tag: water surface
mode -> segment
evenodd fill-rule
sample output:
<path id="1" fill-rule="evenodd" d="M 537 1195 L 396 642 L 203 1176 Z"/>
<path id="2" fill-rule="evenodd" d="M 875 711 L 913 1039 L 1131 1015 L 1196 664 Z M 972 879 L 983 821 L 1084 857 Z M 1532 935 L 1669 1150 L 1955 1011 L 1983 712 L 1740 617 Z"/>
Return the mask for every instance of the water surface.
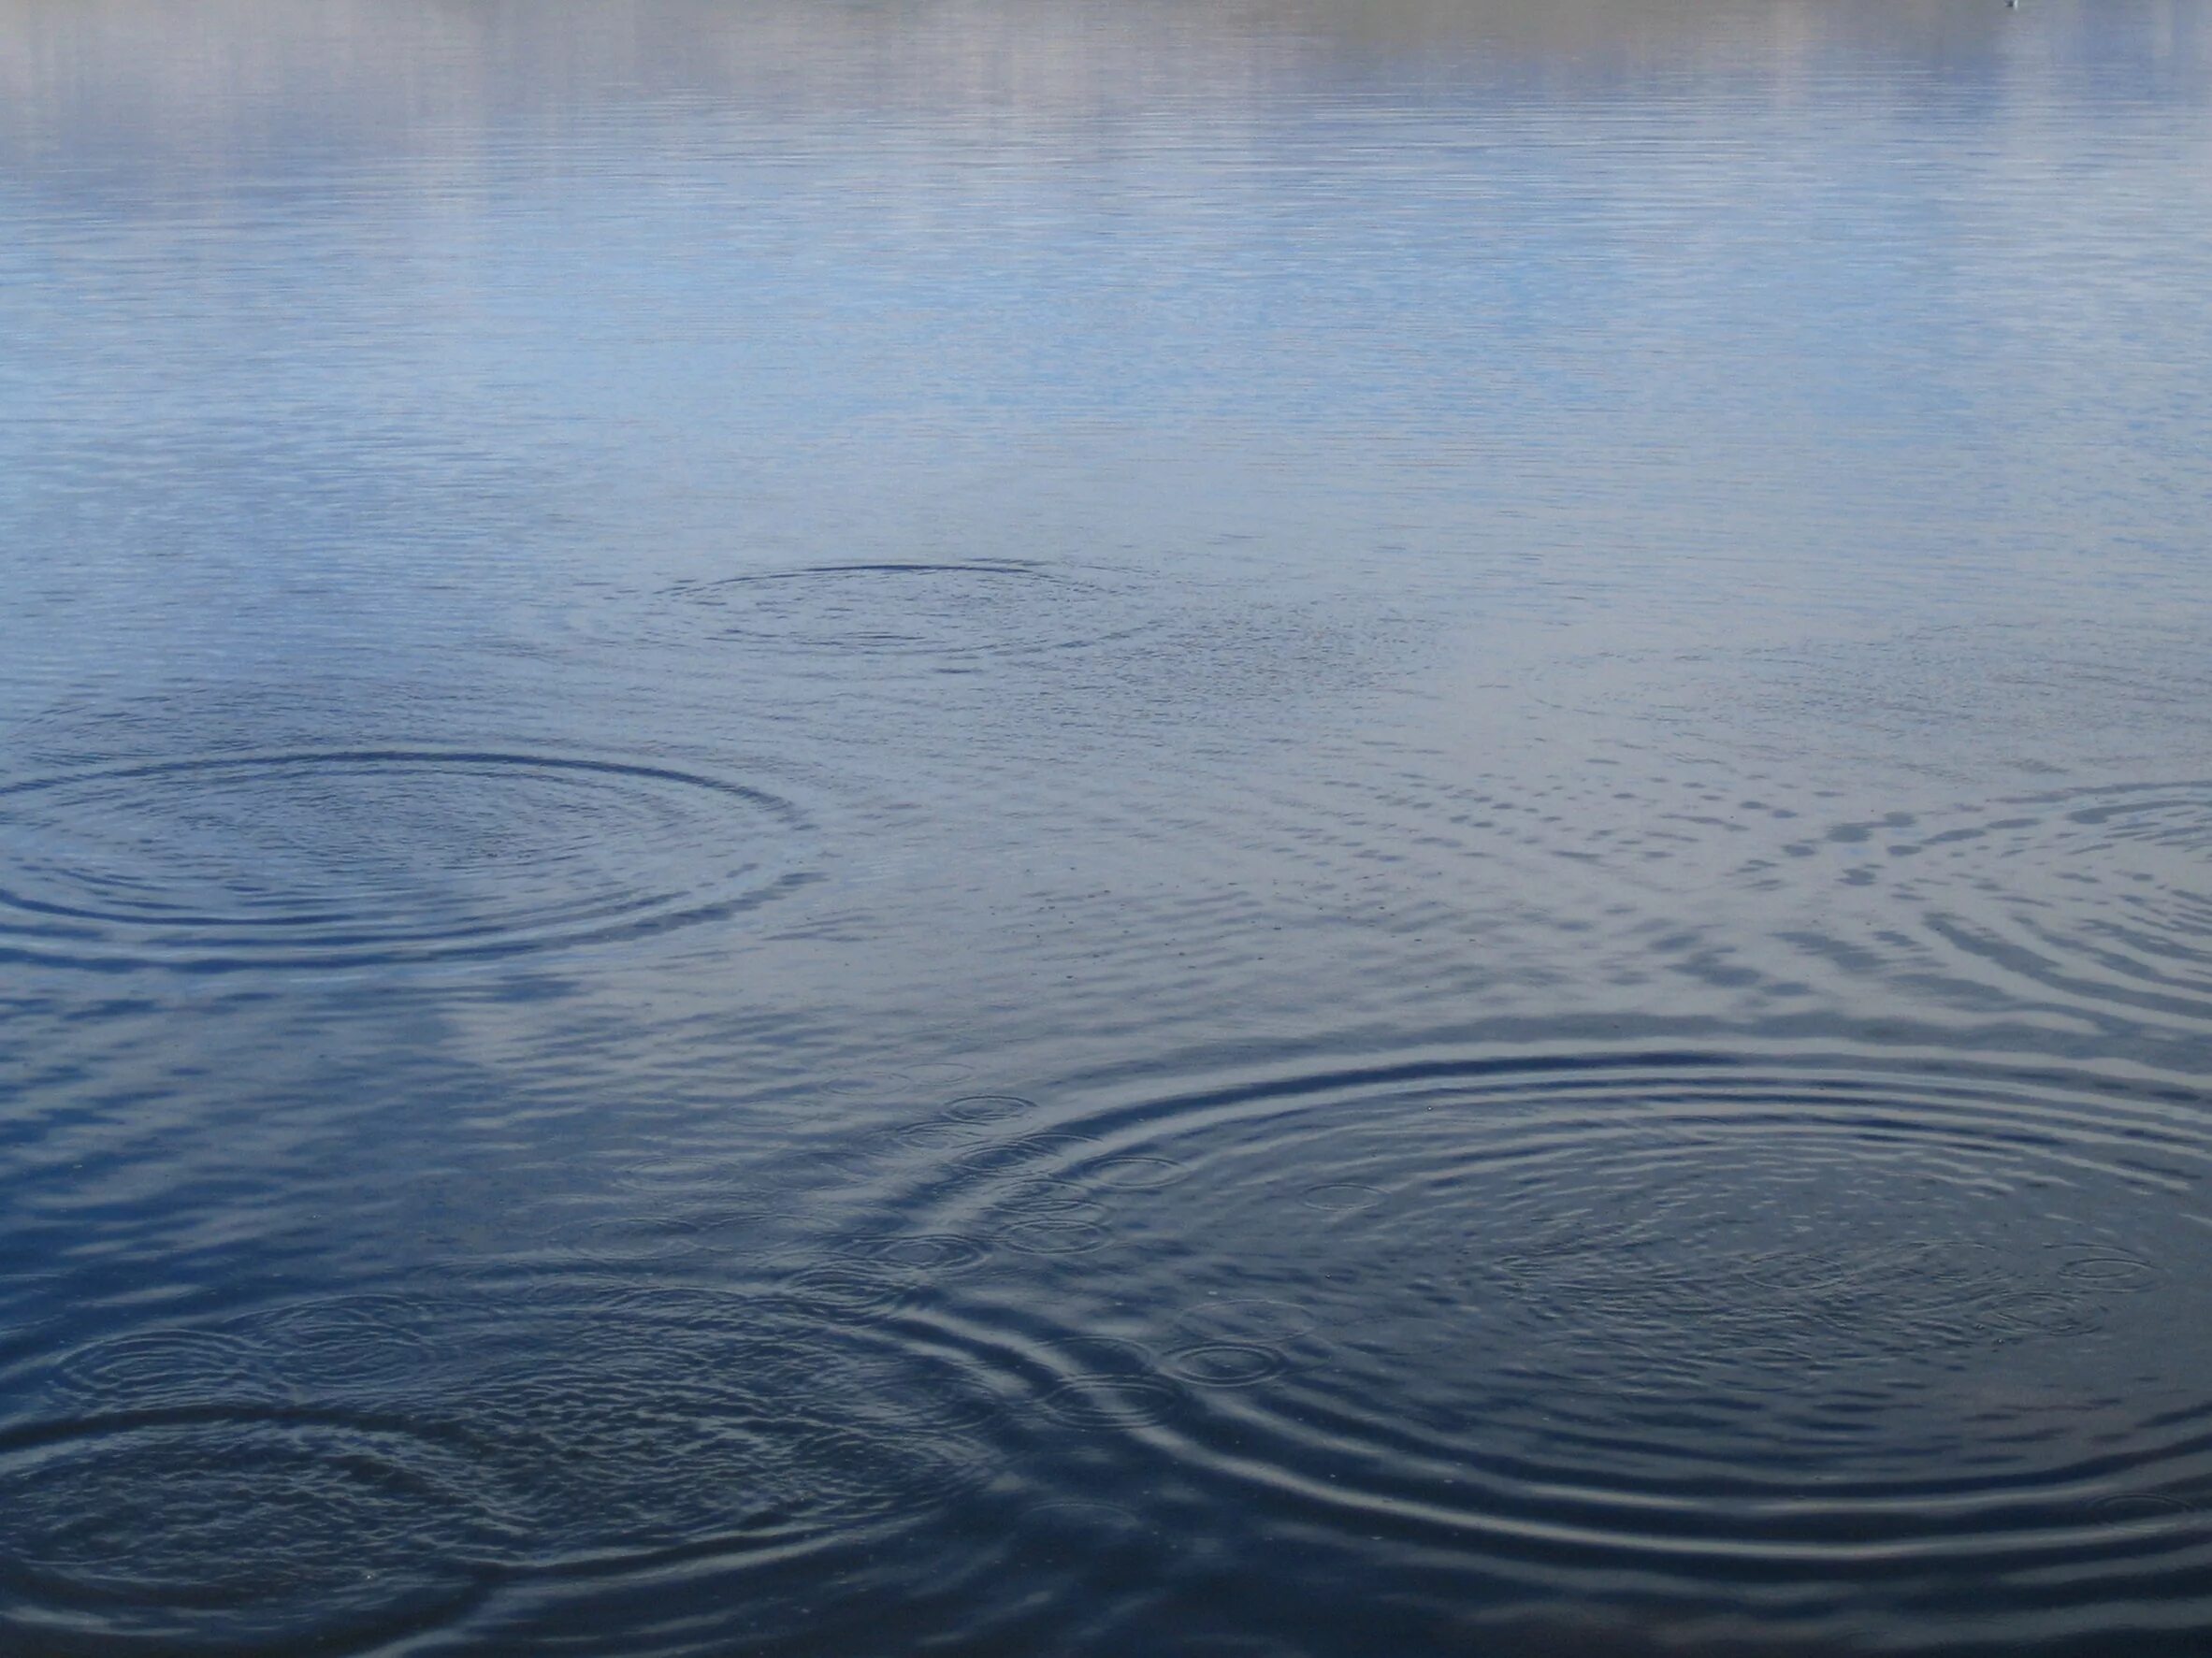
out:
<path id="1" fill-rule="evenodd" d="M 0 3 L 0 1652 L 731 1655 L 2194 1653 L 2212 1639 L 2212 602 L 2204 525 L 2212 482 L 2212 12 L 2197 0 L 1569 0 L 330 6 Z"/>

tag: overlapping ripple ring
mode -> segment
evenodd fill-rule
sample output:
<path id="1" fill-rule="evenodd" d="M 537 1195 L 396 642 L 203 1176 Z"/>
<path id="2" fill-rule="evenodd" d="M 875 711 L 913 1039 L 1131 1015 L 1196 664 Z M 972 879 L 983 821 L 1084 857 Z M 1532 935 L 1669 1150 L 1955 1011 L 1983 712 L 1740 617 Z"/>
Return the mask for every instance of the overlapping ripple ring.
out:
<path id="1" fill-rule="evenodd" d="M 805 882 L 806 819 L 792 802 L 753 786 L 660 765 L 499 751 L 383 748 L 199 757 L 119 765 L 0 785 L 0 959 L 99 968 L 159 966 L 205 972 L 268 964 L 324 966 L 494 957 L 656 932 L 745 911 Z"/>
<path id="2" fill-rule="evenodd" d="M 447 1283 L 282 1304 L 208 1326 L 149 1330 L 94 1342 L 47 1365 L 40 1416 L 0 1424 L 0 1581 L 14 1596 L 7 1615 L 63 1630 L 80 1608 L 90 1634 L 287 1651 L 361 1630 L 413 1627 L 499 1580 L 707 1558 L 742 1568 L 860 1544 L 922 1522 L 994 1473 L 991 1450 L 970 1432 L 1005 1408 L 984 1377 L 851 1319 L 822 1318 L 792 1297 L 564 1276 L 493 1290 Z"/>
<path id="3" fill-rule="evenodd" d="M 1133 1306 L 1184 1307 L 1179 1328 L 1238 1351 L 1191 1350 L 1165 1366 L 1178 1406 L 1145 1416 L 1183 1466 L 1299 1505 L 1347 1540 L 1390 1535 L 1511 1576 L 1641 1573 L 1722 1604 L 1753 1581 L 1817 1601 L 1959 1572 L 2066 1582 L 2075 1597 L 2212 1599 L 2212 1334 L 2189 1299 L 2212 1274 L 2212 1233 L 2201 1210 L 2212 1104 L 2185 1088 L 2058 1067 L 1858 1056 L 1761 1058 L 1683 1052 L 1586 1057 L 1427 1058 L 1391 1067 L 1263 1078 L 1081 1113 L 1048 1175 L 1082 1189 L 1088 1166 L 1140 1155 L 1183 1172 L 1174 1183 L 1110 1194 L 1115 1218 L 1149 1247 L 1094 1257 L 1093 1305 L 1063 1279 L 1052 1315 L 1078 1332 Z M 973 1225 L 995 1200 L 973 1158 L 935 1188 L 933 1225 Z"/>
<path id="4" fill-rule="evenodd" d="M 213 1407 L 134 1412 L 15 1427 L 0 1435 L 0 1580 L 11 1592 L 0 1644 L 20 1636 L 42 1650 L 270 1651 L 389 1638 L 448 1620 L 484 1589 L 499 1516 L 485 1505 L 486 1473 L 465 1440 L 369 1416 L 307 1409 Z"/>

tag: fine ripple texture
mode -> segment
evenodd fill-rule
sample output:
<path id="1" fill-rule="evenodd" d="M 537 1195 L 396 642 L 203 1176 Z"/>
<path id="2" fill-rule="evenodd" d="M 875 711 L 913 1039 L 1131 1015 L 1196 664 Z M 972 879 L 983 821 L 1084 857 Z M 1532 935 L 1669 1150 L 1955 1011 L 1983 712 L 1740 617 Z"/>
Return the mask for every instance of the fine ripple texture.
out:
<path id="1" fill-rule="evenodd" d="M 783 798 L 740 784 L 655 765 L 521 754 L 388 749 L 166 760 L 0 784 L 0 957 L 95 967 L 151 965 L 206 970 L 253 966 L 325 966 L 510 955 L 593 940 L 642 936 L 747 910 L 801 882 L 803 819 Z"/>
<path id="2" fill-rule="evenodd" d="M 889 562 L 828 564 L 684 582 L 662 592 L 649 634 L 674 629 L 693 634 L 701 643 L 821 659 L 845 672 L 855 663 L 887 659 L 947 670 L 970 670 L 983 663 L 1073 651 L 1128 640 L 1153 626 L 1115 578 L 1103 571 L 1064 569 L 1030 561 Z"/>

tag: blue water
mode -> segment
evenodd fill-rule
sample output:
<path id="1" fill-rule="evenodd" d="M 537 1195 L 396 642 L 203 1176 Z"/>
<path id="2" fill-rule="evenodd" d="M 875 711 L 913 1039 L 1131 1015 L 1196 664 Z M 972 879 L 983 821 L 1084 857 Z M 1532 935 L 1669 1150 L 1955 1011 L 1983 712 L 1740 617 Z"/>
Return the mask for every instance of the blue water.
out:
<path id="1" fill-rule="evenodd" d="M 409 5 L 0 0 L 0 1652 L 1047 1658 L 1740 1658 L 1858 1653 L 2198 1654 L 2212 1641 L 2212 8 L 2199 0 L 1107 0 Z"/>

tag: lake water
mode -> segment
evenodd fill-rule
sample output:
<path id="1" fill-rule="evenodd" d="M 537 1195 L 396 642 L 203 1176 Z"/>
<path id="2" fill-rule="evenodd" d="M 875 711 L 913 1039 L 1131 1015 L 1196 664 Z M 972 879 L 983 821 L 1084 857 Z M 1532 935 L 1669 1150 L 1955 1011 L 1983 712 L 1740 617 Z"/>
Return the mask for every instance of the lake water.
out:
<path id="1" fill-rule="evenodd" d="M 1796 1658 L 1847 1653 L 2201 1654 L 2212 1649 L 2212 31 L 2207 0 L 748 0 L 728 4 L 0 3 L 0 1652 L 834 1658 Z"/>

